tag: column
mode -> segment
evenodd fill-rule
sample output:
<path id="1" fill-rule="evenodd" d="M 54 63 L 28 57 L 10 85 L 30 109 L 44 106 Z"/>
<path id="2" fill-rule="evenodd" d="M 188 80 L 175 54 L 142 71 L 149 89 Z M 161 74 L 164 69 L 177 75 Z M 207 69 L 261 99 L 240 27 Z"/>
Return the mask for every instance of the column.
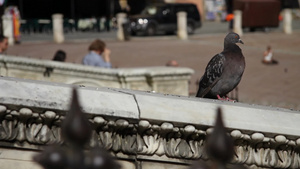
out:
<path id="1" fill-rule="evenodd" d="M 3 31 L 3 35 L 7 37 L 8 39 L 8 41 L 9 45 L 14 45 L 14 40 L 13 25 L 13 19 L 11 15 L 3 15 L 2 17 Z"/>
<path id="2" fill-rule="evenodd" d="M 63 23 L 63 15 L 61 14 L 54 14 L 52 15 L 53 27 L 53 34 L 54 42 L 59 43 L 63 43 L 64 41 Z"/>
<path id="3" fill-rule="evenodd" d="M 243 35 L 242 24 L 242 11 L 240 10 L 234 10 L 234 14 L 233 27 L 233 32 L 237 33 L 238 34 L 241 36 Z"/>
<path id="4" fill-rule="evenodd" d="M 177 35 L 179 39 L 184 40 L 188 39 L 187 28 L 187 13 L 185 12 L 178 12 L 177 15 L 177 26 L 178 30 L 177 31 Z"/>
<path id="5" fill-rule="evenodd" d="M 284 33 L 288 34 L 292 34 L 292 10 L 290 9 L 284 9 L 283 12 L 283 29 Z"/>
<path id="6" fill-rule="evenodd" d="M 125 39 L 124 31 L 123 28 L 122 24 L 126 22 L 126 13 L 119 13 L 115 16 L 117 16 L 117 23 L 118 27 L 117 34 L 117 39 L 121 41 L 124 41 Z"/>

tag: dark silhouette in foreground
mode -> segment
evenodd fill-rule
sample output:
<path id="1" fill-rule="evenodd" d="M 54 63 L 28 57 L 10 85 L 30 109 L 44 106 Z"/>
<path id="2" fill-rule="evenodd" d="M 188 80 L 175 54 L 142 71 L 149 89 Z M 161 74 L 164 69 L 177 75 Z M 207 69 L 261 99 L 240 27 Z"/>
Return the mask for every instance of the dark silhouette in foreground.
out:
<path id="1" fill-rule="evenodd" d="M 247 169 L 247 167 L 241 164 L 230 164 L 230 163 L 233 158 L 235 154 L 234 146 L 234 142 L 232 138 L 228 135 L 227 130 L 224 125 L 221 108 L 218 108 L 217 111 L 216 119 L 215 121 L 214 128 L 211 134 L 208 134 L 206 140 L 205 151 L 207 155 L 209 160 L 208 161 L 198 160 L 193 162 L 190 168 L 191 169 Z"/>
<path id="2" fill-rule="evenodd" d="M 119 169 L 121 168 L 120 164 L 116 161 L 114 157 L 102 147 L 98 147 L 90 148 L 88 152 L 86 149 L 86 146 L 89 142 L 92 135 L 92 127 L 88 119 L 85 115 L 81 110 L 81 106 L 79 102 L 79 98 L 77 88 L 73 88 L 73 94 L 71 104 L 69 110 L 64 119 L 61 125 L 61 134 L 64 139 L 64 144 L 58 144 L 49 146 L 44 149 L 41 153 L 34 156 L 33 160 L 39 164 L 45 169 L 97 169 L 107 168 L 112 169 Z"/>

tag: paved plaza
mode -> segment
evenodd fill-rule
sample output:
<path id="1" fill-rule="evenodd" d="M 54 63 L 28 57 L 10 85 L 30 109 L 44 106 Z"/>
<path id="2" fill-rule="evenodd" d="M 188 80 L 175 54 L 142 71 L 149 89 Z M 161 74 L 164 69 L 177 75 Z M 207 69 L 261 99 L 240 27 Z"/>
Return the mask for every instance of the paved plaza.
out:
<path id="1" fill-rule="evenodd" d="M 201 77 L 208 62 L 213 56 L 223 50 L 223 41 L 228 31 L 226 23 L 208 23 L 199 30 L 187 40 L 183 41 L 174 36 L 168 36 L 160 35 L 152 37 L 132 37 L 130 41 L 123 42 L 116 40 L 116 32 L 104 33 L 105 32 L 98 33 L 94 32 L 69 33 L 65 35 L 66 39 L 65 43 L 61 44 L 55 44 L 52 40 L 52 34 L 39 34 L 23 35 L 21 44 L 10 46 L 7 52 L 8 55 L 14 55 L 51 60 L 56 50 L 61 49 L 66 51 L 67 55 L 67 62 L 80 64 L 83 57 L 88 51 L 88 47 L 92 40 L 97 38 L 104 39 L 112 53 L 111 58 L 114 68 L 129 67 L 164 66 L 170 60 L 176 60 L 180 66 L 192 68 L 195 72 L 192 77 L 190 84 L 190 92 L 192 98 L 197 90 L 197 82 Z M 287 35 L 282 32 L 281 28 L 275 29 L 271 29 L 267 32 L 263 31 L 251 32 L 245 32 L 242 39 L 245 44 L 240 46 L 246 59 L 246 67 L 244 75 L 238 89 L 239 101 L 245 103 L 290 108 L 300 110 L 300 64 L 300 28 L 296 27 L 292 35 Z M 273 49 L 273 58 L 279 61 L 279 65 L 268 66 L 261 63 L 263 53 L 267 45 L 271 45 Z"/>

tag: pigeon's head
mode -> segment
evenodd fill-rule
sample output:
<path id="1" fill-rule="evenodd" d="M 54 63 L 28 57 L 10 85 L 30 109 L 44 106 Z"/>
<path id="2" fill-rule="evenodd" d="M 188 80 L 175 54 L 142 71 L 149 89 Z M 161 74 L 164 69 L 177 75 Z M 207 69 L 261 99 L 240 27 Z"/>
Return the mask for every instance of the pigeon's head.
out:
<path id="1" fill-rule="evenodd" d="M 239 35 L 236 33 L 232 32 L 228 34 L 225 38 L 224 42 L 227 43 L 235 44 L 238 43 L 244 44 L 242 40 L 241 40 Z"/>

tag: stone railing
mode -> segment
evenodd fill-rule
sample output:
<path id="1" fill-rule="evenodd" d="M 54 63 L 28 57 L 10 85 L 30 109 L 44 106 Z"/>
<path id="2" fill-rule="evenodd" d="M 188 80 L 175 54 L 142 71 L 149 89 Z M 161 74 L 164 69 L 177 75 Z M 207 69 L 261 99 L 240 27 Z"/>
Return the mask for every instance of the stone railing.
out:
<path id="1" fill-rule="evenodd" d="M 300 112 L 285 109 L 235 103 L 181 96 L 174 96 L 122 89 L 84 87 L 80 86 L 78 90 L 79 99 L 82 109 L 86 114 L 93 127 L 92 138 L 89 144 L 93 147 L 99 145 L 104 147 L 117 157 L 124 168 L 129 169 L 142 168 L 146 169 L 167 168 L 188 168 L 187 164 L 197 159 L 207 160 L 207 156 L 204 150 L 205 138 L 212 130 L 217 107 L 221 107 L 223 111 L 223 119 L 229 133 L 234 140 L 235 155 L 232 163 L 244 164 L 256 168 L 300 168 L 300 162 Z M 46 145 L 63 142 L 60 132 L 61 122 L 69 108 L 71 97 L 72 85 L 18 79 L 16 78 L 0 77 L 0 169 L 16 168 L 21 165 L 24 169 L 39 168 L 32 160 L 32 155 L 36 153 Z"/>
<path id="2" fill-rule="evenodd" d="M 69 63 L 64 63 L 47 60 L 43 60 L 21 57 L 0 55 L 0 75 L 3 76 L 14 77 L 28 79 L 62 83 L 98 87 L 105 87 L 122 88 L 134 90 L 150 91 L 154 91 L 158 93 L 172 94 L 188 96 L 189 94 L 189 80 L 194 72 L 191 68 L 175 67 L 154 67 L 128 68 L 108 69 Z"/>

